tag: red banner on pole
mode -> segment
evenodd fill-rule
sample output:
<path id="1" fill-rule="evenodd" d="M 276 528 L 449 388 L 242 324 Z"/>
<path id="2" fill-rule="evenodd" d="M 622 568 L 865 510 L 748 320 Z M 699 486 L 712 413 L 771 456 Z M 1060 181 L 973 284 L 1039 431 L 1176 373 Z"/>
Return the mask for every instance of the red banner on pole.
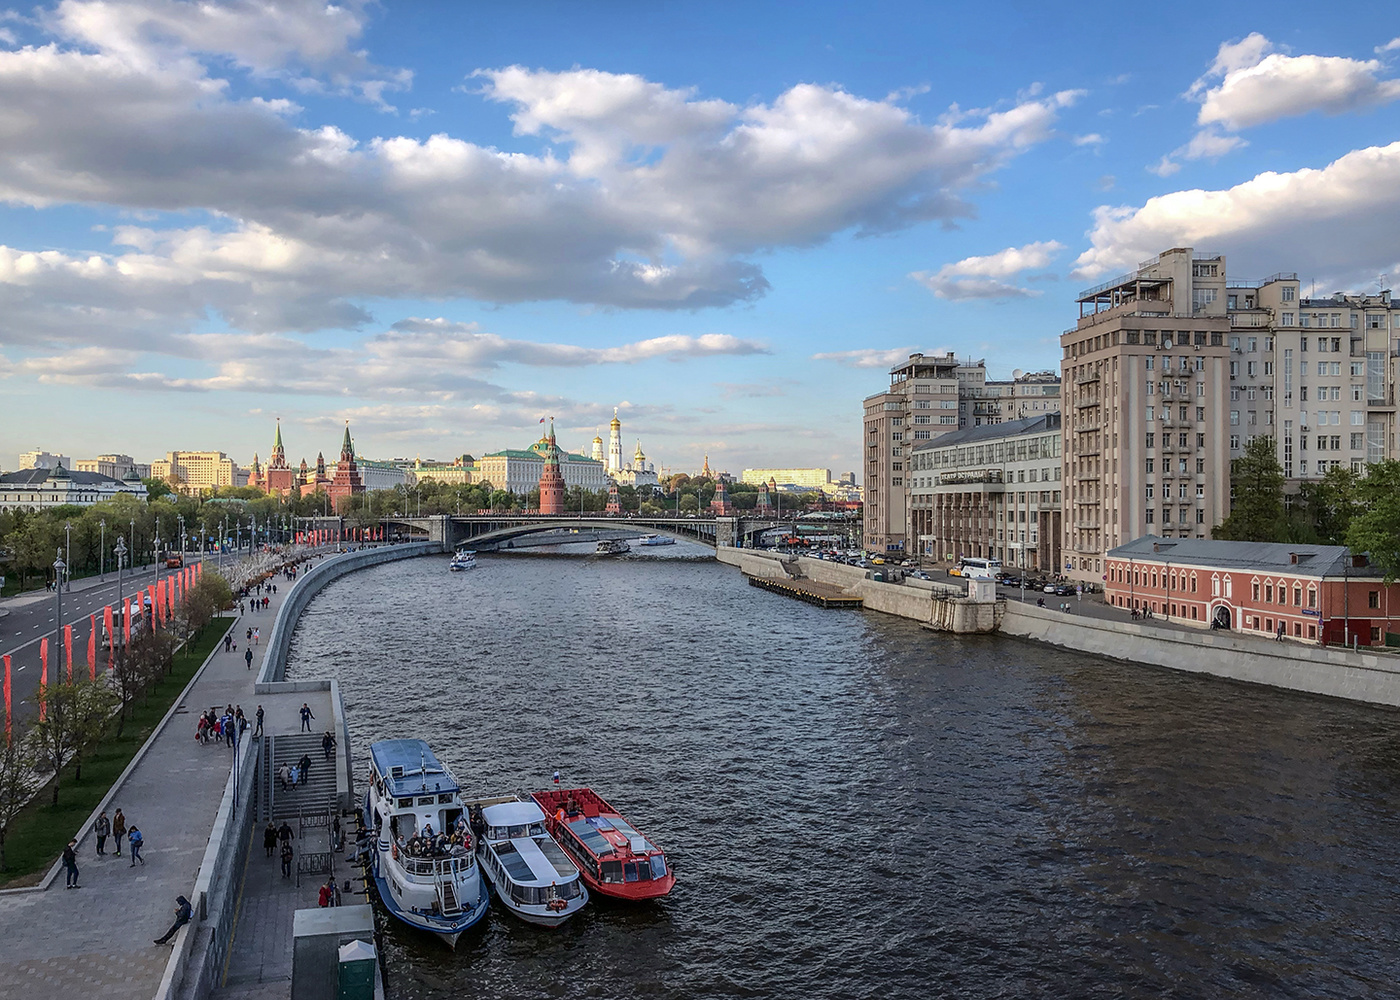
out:
<path id="1" fill-rule="evenodd" d="M 48 686 L 48 675 L 49 641 L 48 637 L 43 637 L 40 643 L 41 669 L 41 691 Z M 46 701 L 41 693 L 40 700 L 40 721 L 46 721 Z"/>
<path id="2" fill-rule="evenodd" d="M 67 680 L 70 685 L 73 681 L 72 625 L 65 625 L 63 628 L 63 638 L 67 672 Z"/>
<path id="3" fill-rule="evenodd" d="M 3 681 L 3 693 L 5 713 L 5 728 L 7 741 L 12 735 L 12 712 L 11 663 L 11 655 L 3 655 L 4 674 Z"/>
<path id="4" fill-rule="evenodd" d="M 104 625 L 109 654 L 109 669 L 114 660 L 115 639 L 113 627 L 113 609 L 111 605 L 104 607 Z"/>
<path id="5" fill-rule="evenodd" d="M 90 627 L 88 649 L 88 660 L 90 680 L 96 680 L 96 641 L 97 635 L 96 614 L 90 615 Z"/>

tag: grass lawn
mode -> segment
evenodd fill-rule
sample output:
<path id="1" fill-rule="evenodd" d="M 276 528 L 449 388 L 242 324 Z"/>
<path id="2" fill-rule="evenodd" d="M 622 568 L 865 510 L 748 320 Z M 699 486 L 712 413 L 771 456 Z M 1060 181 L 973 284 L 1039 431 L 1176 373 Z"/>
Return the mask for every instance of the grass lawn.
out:
<path id="1" fill-rule="evenodd" d="M 82 781 L 74 780 L 75 766 L 71 764 L 63 771 L 58 806 L 53 806 L 51 785 L 46 785 L 11 825 L 5 841 L 5 869 L 0 875 L 0 889 L 37 884 L 62 851 L 68 839 L 76 833 L 146 741 L 198 669 L 221 640 L 230 620 L 217 617 L 197 640 L 174 656 L 174 670 L 153 687 L 146 704 L 136 703 L 120 737 L 111 737 L 82 761 Z"/>

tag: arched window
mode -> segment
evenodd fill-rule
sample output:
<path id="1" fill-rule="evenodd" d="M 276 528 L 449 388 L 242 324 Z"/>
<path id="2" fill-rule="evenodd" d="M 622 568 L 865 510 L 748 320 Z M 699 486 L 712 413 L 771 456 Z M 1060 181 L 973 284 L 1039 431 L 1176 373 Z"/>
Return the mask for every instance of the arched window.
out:
<path id="1" fill-rule="evenodd" d="M 1224 586 L 1225 592 L 1224 596 L 1228 599 L 1232 599 L 1232 578 L 1227 575 L 1224 579 Z"/>
<path id="2" fill-rule="evenodd" d="M 1217 598 L 1220 594 L 1220 579 L 1218 575 L 1212 575 L 1212 596 Z"/>
<path id="3" fill-rule="evenodd" d="M 1315 586 L 1311 585 L 1308 588 L 1308 607 L 1312 609 L 1317 609 L 1317 590 Z"/>
<path id="4" fill-rule="evenodd" d="M 1197 592 L 1197 575 L 1193 572 L 1190 577 L 1190 589 L 1193 594 Z"/>

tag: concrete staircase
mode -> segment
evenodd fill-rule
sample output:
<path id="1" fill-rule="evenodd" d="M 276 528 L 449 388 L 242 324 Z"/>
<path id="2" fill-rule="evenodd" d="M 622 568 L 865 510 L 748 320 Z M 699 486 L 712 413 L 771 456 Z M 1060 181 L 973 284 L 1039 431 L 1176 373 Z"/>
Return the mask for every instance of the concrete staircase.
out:
<path id="1" fill-rule="evenodd" d="M 302 733 L 266 737 L 270 751 L 264 754 L 262 817 L 276 820 L 297 818 L 304 813 L 325 812 L 328 808 L 334 809 L 336 798 L 336 772 L 337 760 L 334 754 L 330 760 L 325 759 L 321 745 L 322 733 Z M 303 755 L 310 756 L 309 779 L 292 788 L 283 789 L 276 775 L 283 765 L 297 766 Z"/>

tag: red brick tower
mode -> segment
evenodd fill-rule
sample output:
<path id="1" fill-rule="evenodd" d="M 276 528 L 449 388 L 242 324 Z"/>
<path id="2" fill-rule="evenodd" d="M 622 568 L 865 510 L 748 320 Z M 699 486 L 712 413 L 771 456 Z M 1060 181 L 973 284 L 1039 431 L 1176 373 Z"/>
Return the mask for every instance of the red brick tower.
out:
<path id="1" fill-rule="evenodd" d="M 609 480 L 609 497 L 605 511 L 607 515 L 620 515 L 622 512 L 617 484 L 615 480 Z"/>
<path id="2" fill-rule="evenodd" d="M 712 513 L 718 517 L 729 517 L 734 515 L 734 507 L 728 496 L 726 482 L 722 479 L 718 479 L 716 491 L 711 502 Z"/>
<path id="3" fill-rule="evenodd" d="M 547 448 L 544 453 L 544 463 L 539 485 L 541 514 L 564 514 L 564 502 L 565 486 L 560 465 L 560 456 L 556 441 L 552 418 L 551 417 Z"/>
<path id="4" fill-rule="evenodd" d="M 272 453 L 264 474 L 264 489 L 270 494 L 285 496 L 293 491 L 296 486 L 296 473 L 287 462 L 280 431 L 280 419 L 278 419 Z"/>
<path id="5" fill-rule="evenodd" d="M 344 433 L 341 452 L 333 478 L 325 489 L 333 502 L 341 497 L 347 497 L 364 492 L 364 486 L 355 461 L 355 452 L 347 421 Z"/>

